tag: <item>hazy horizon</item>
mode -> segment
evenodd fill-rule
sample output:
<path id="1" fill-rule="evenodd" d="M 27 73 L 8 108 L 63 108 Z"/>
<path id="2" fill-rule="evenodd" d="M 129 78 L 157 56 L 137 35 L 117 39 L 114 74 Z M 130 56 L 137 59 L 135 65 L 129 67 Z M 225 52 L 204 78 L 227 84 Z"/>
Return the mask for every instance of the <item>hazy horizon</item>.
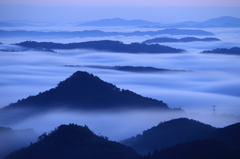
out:
<path id="1" fill-rule="evenodd" d="M 205 6 L 201 7 L 195 6 L 183 6 L 179 7 L 175 6 L 146 7 L 142 6 L 60 6 L 54 5 L 44 6 L 40 5 L 20 4 L 6 4 L 0 3 L 0 21 L 30 21 L 54 23 L 69 23 L 86 22 L 104 19 L 120 18 L 128 20 L 136 19 L 140 19 L 154 22 L 165 23 L 174 23 L 186 21 L 191 21 L 202 22 L 208 20 L 212 18 L 216 18 L 224 16 L 230 16 L 240 18 L 240 6 Z"/>

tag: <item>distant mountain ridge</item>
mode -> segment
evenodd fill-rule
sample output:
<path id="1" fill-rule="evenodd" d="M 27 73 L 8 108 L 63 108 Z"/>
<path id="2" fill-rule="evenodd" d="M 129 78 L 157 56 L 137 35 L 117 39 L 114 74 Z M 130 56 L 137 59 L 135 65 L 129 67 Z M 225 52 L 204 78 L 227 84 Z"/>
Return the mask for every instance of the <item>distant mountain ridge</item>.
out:
<path id="1" fill-rule="evenodd" d="M 18 27 L 38 27 L 51 26 L 62 25 L 62 23 L 55 22 L 51 22 L 37 21 L 21 20 L 9 20 L 5 21 L 0 21 L 0 27 L 9 27 L 13 28 Z"/>
<path id="2" fill-rule="evenodd" d="M 171 24 L 160 25 L 150 26 L 145 26 L 143 27 L 150 28 L 213 28 L 217 27 L 227 28 L 236 27 L 240 27 L 240 18 L 237 18 L 229 16 L 222 16 L 224 17 L 213 18 L 202 22 L 198 22 L 190 21 L 182 22 Z"/>
<path id="3" fill-rule="evenodd" d="M 10 48 L 3 48 L 5 49 L 0 49 L 0 51 L 7 52 L 16 52 L 31 51 L 38 51 L 52 53 L 61 54 L 59 53 L 58 53 L 50 49 L 44 48 L 32 48 L 19 50 Z"/>
<path id="4" fill-rule="evenodd" d="M 240 18 L 237 18 L 229 16 L 224 16 L 217 18 L 213 18 L 205 21 L 201 23 L 212 25 L 222 25 L 227 24 L 231 25 L 232 24 L 239 25 L 240 23 Z"/>
<path id="5" fill-rule="evenodd" d="M 206 50 L 200 53 L 214 53 L 219 54 L 234 55 L 240 55 L 240 47 L 234 47 L 229 49 L 223 48 L 218 48 L 210 50 Z"/>
<path id="6" fill-rule="evenodd" d="M 0 127 L 0 159 L 1 159 L 13 151 L 29 145 L 31 143 L 29 142 L 33 142 L 37 141 L 38 134 L 32 129 L 26 129 L 18 130 L 14 130 L 8 127 Z"/>
<path id="7" fill-rule="evenodd" d="M 208 28 L 221 27 L 225 28 L 236 27 L 240 27 L 240 18 L 238 18 L 230 16 L 221 16 L 223 17 L 212 18 L 208 20 L 201 22 L 189 21 L 185 21 L 176 23 L 168 24 L 162 24 L 157 22 L 153 22 L 145 20 L 140 19 L 126 20 L 121 18 L 103 19 L 93 21 L 89 22 L 80 22 L 82 23 L 76 25 L 76 27 L 81 26 L 103 27 L 115 27 L 119 26 L 124 27 L 131 27 L 160 28 Z M 10 27 L 15 28 L 13 27 L 38 26 L 47 26 L 51 25 L 53 26 L 58 24 L 56 23 L 43 22 L 23 21 L 0 21 L 0 27 Z"/>
<path id="8" fill-rule="evenodd" d="M 49 38 L 67 38 L 86 37 L 99 37 L 118 36 L 127 36 L 125 37 L 134 36 L 147 36 L 145 35 L 153 36 L 166 34 L 173 35 L 188 35 L 209 36 L 213 36 L 214 34 L 210 32 L 202 30 L 184 29 L 162 29 L 164 30 L 152 31 L 144 31 L 124 32 L 106 32 L 98 30 L 93 30 L 75 31 L 71 32 L 65 31 L 51 31 L 47 32 L 39 31 L 28 31 L 20 30 L 12 31 L 0 30 L 0 32 L 1 38 L 6 37 L 30 37 Z"/>
<path id="9" fill-rule="evenodd" d="M 119 18 L 115 18 L 111 19 L 106 19 L 98 20 L 90 22 L 84 23 L 76 26 L 99 26 L 97 27 L 106 26 L 135 26 L 152 25 L 159 25 L 159 23 L 152 22 L 138 19 L 131 20 L 127 20 Z"/>
<path id="10" fill-rule="evenodd" d="M 59 43 L 45 42 L 41 42 L 27 41 L 15 44 L 16 45 L 32 48 L 37 48 L 56 49 L 92 49 L 100 51 L 120 52 L 133 53 L 177 53 L 186 52 L 186 51 L 181 49 L 177 49 L 170 47 L 156 44 L 152 45 L 137 43 L 125 44 L 119 41 L 103 40 L 99 41 L 92 41 L 76 43 L 71 43 L 65 44 Z"/>
<path id="11" fill-rule="evenodd" d="M 132 72 L 141 73 L 150 73 L 167 72 L 194 72 L 189 70 L 188 71 L 186 70 L 179 70 L 167 69 L 151 67 L 134 66 L 107 66 L 91 65 L 64 65 L 64 67 L 85 67 L 101 69 L 106 69 L 122 71 Z"/>
<path id="12" fill-rule="evenodd" d="M 36 25 L 28 23 L 16 22 L 10 22 L 0 21 L 0 27 L 18 27 L 33 26 L 39 26 L 37 25 Z"/>
<path id="13" fill-rule="evenodd" d="M 207 38 L 199 39 L 201 38 L 191 37 L 187 37 L 178 39 L 174 38 L 162 37 L 158 38 L 156 38 L 143 41 L 142 43 L 158 43 L 173 42 L 206 42 L 217 41 L 221 41 L 220 39 L 216 38 L 209 37 Z"/>

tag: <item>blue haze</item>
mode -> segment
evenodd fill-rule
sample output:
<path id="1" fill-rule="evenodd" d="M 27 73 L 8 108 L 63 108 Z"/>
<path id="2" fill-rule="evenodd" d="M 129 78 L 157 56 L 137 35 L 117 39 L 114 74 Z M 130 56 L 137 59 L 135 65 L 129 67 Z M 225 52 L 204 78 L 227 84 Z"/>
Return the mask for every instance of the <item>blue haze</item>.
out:
<path id="1" fill-rule="evenodd" d="M 62 23 L 77 22 L 84 22 L 102 19 L 111 18 L 115 18 L 117 17 L 129 20 L 134 19 L 141 19 L 155 22 L 166 23 L 172 23 L 186 21 L 203 21 L 207 20 L 211 18 L 224 16 L 226 15 L 235 17 L 240 19 L 240 7 L 90 7 L 86 6 L 82 7 L 74 6 L 45 6 L 23 5 L 12 5 L 0 4 L 0 21 L 17 20 L 21 20 L 47 22 L 58 22 Z"/>
<path id="2" fill-rule="evenodd" d="M 139 42 L 152 38 L 148 36 L 136 37 L 128 37 L 120 36 L 88 38 L 49 39 L 39 38 L 0 38 L 0 42 L 5 44 L 0 45 L 0 49 L 6 49 L 10 48 L 18 51 L 16 52 L 10 52 L 0 51 L 0 94 L 1 98 L 0 103 L 0 107 L 3 107 L 22 98 L 42 92 L 54 87 L 61 81 L 65 79 L 78 70 L 87 71 L 99 77 L 105 81 L 117 85 L 119 88 L 128 89 L 144 96 L 155 98 L 163 101 L 173 108 L 181 107 L 187 112 L 187 116 L 218 127 L 222 127 L 239 121 L 240 111 L 240 56 L 209 54 L 200 54 L 201 51 L 218 47 L 230 48 L 236 46 L 240 47 L 240 28 L 211 28 L 206 30 L 214 33 L 216 38 L 223 40 L 218 42 L 168 43 L 164 43 L 164 45 L 188 50 L 188 53 L 178 54 L 166 54 L 154 55 L 144 54 L 138 55 L 123 53 L 100 52 L 92 50 L 54 50 L 60 54 L 38 51 L 22 51 L 25 49 L 11 44 L 27 40 L 61 42 L 61 43 L 78 42 L 93 40 L 103 40 L 107 39 L 123 41 L 124 43 Z M 90 113 L 82 112 L 63 112 L 61 110 L 33 118 L 17 125 L 12 126 L 16 129 L 33 127 L 40 134 L 53 128 L 61 124 L 76 123 L 82 125 L 87 124 L 95 133 L 110 137 L 111 140 L 120 140 L 136 134 L 157 124 L 162 121 L 179 117 L 179 114 L 166 114 L 154 111 L 145 112 L 138 110 L 134 111 L 113 113 L 103 112 L 94 112 Z M 130 65 L 133 66 L 150 66 L 158 68 L 186 70 L 191 70 L 195 72 L 173 73 L 151 73 L 147 74 L 108 70 L 104 70 L 93 68 L 77 68 L 65 67 L 62 65 L 89 65 L 122 66 Z M 40 27 L 24 27 L 24 29 L 40 30 L 83 30 L 87 27 L 62 27 L 49 26 L 44 28 Z M 154 30 L 157 29 L 135 28 L 96 28 L 105 31 L 117 31 Z M 218 116 L 212 116 L 212 105 L 216 106 Z M 161 35 L 166 37 L 180 38 L 186 36 L 179 36 Z"/>

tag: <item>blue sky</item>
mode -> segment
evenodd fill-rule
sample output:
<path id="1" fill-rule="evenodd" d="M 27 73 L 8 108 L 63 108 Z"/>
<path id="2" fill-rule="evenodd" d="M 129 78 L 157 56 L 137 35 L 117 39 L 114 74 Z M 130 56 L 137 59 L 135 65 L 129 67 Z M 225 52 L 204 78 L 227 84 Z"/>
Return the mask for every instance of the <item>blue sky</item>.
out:
<path id="1" fill-rule="evenodd" d="M 42 1 L 34 0 L 1 0 L 1 2 L 0 3 L 5 4 L 17 4 L 34 5 L 38 5 L 47 6 L 51 5 L 54 6 L 58 5 L 67 6 L 114 6 L 140 6 L 144 7 L 148 6 L 155 7 L 168 7 L 170 6 L 181 7 L 198 6 L 196 7 L 223 6 L 240 6 L 240 1 L 238 0 L 187 0 L 120 0 L 122 1 L 116 0 L 89 0 L 85 1 L 81 0 L 41 0 Z"/>
<path id="2" fill-rule="evenodd" d="M 127 19 L 141 19 L 164 23 L 169 23 L 185 21 L 204 21 L 213 18 L 224 16 L 231 16 L 240 18 L 240 0 L 206 0 L 202 1 L 196 0 L 123 0 L 119 1 L 109 0 L 90 0 L 86 1 L 72 0 L 64 1 L 66 0 L 43 0 L 39 1 L 33 0 L 0 0 L 0 21 L 15 20 L 45 21 L 64 22 L 80 22 L 117 17 Z"/>

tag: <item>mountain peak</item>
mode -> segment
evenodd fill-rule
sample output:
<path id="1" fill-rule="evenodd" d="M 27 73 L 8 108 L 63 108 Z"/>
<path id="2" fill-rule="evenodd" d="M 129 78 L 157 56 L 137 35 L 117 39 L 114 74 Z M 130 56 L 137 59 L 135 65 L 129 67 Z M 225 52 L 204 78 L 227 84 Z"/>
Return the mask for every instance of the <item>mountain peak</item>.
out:
<path id="1" fill-rule="evenodd" d="M 78 71 L 74 73 L 64 81 L 66 82 L 71 80 L 85 80 L 87 78 L 94 79 L 95 78 L 99 79 L 99 78 L 95 76 L 84 71 Z M 83 82 L 85 81 L 81 81 Z M 62 83 L 61 81 L 60 83 Z"/>
<path id="2" fill-rule="evenodd" d="M 70 77 L 63 81 L 59 83 L 56 89 L 65 89 L 68 91 L 77 91 L 76 94 L 81 93 L 78 91 L 83 91 L 87 94 L 88 92 L 90 96 L 93 92 L 93 90 L 97 92 L 100 91 L 108 91 L 112 90 L 114 91 L 121 92 L 120 89 L 115 86 L 115 85 L 105 82 L 98 77 L 88 73 L 89 72 L 82 71 L 78 71 L 74 73 L 70 76 Z"/>
<path id="3" fill-rule="evenodd" d="M 74 124 L 70 124 L 68 125 L 61 125 L 49 134 L 45 133 L 40 136 L 38 142 L 34 143 L 27 147 L 18 150 L 10 154 L 6 157 L 7 159 L 22 158 L 49 159 L 56 158 L 67 159 L 71 158 L 100 159 L 104 158 L 119 159 L 128 159 L 137 157 L 137 153 L 131 148 L 121 144 L 113 141 L 109 141 L 106 137 L 98 136 L 91 131 L 87 126 L 81 126 Z"/>
<path id="4" fill-rule="evenodd" d="M 229 23 L 227 24 L 240 24 L 240 19 L 238 18 L 233 17 L 229 16 L 224 16 L 220 17 L 211 19 L 208 20 L 203 22 L 205 24 L 212 24 L 217 25 Z"/>
<path id="5" fill-rule="evenodd" d="M 197 139 L 201 139 L 205 137 L 207 135 L 217 129 L 209 125 L 199 122 L 195 120 L 184 118 L 180 118 L 178 119 L 173 119 L 169 121 L 163 122 L 147 130 L 143 131 L 143 133 L 131 138 L 122 141 L 121 143 L 132 147 L 137 150 L 138 153 L 142 154 L 146 154 L 150 151 L 154 151 L 156 148 L 160 150 L 166 147 L 175 145 L 175 144 L 183 142 L 191 141 Z M 154 142 L 156 141 L 162 141 L 160 142 Z"/>
<path id="6" fill-rule="evenodd" d="M 78 26 L 136 26 L 153 25 L 158 25 L 159 23 L 152 22 L 144 20 L 136 19 L 131 20 L 127 20 L 116 17 L 117 18 L 107 19 L 103 19 L 90 22 L 84 23 Z"/>
<path id="7" fill-rule="evenodd" d="M 127 108 L 135 107 L 140 108 L 148 108 L 146 107 L 152 108 L 156 107 L 157 108 L 164 108 L 164 109 L 168 108 L 166 104 L 161 101 L 149 98 L 143 97 L 135 93 L 128 90 L 121 89 L 110 83 L 108 83 L 93 75 L 86 72 L 77 71 L 67 79 L 59 83 L 55 90 L 56 90 L 56 94 L 64 99 L 63 103 L 69 102 L 73 105 L 80 107 L 88 108 L 85 105 L 97 108 L 114 108 L 119 107 L 123 108 L 123 104 Z"/>
<path id="8" fill-rule="evenodd" d="M 33 109 L 38 111 L 32 111 L 31 114 L 25 113 L 24 118 L 35 113 L 41 113 L 41 111 L 48 111 L 54 109 L 64 108 L 72 110 L 92 110 L 90 111 L 99 110 L 113 110 L 118 109 L 122 110 L 135 109 L 151 109 L 164 110 L 185 112 L 180 109 L 170 109 L 166 104 L 161 101 L 152 98 L 144 97 L 133 92 L 128 90 L 121 89 L 110 83 L 108 83 L 93 75 L 86 72 L 77 71 L 65 80 L 60 82 L 56 87 L 34 96 L 30 96 L 24 99 L 20 100 L 1 109 L 0 110 L 0 114 L 10 113 L 16 108 L 24 110 L 23 108 Z M 13 122 L 11 121 L 6 121 L 3 119 L 2 123 Z M 15 118 L 12 118 L 13 121 Z"/>
<path id="9" fill-rule="evenodd" d="M 94 76 L 91 74 L 89 74 L 85 71 L 78 71 L 74 73 L 73 74 L 73 75 L 68 78 L 80 78 L 84 76 L 91 75 L 89 76 Z"/>

